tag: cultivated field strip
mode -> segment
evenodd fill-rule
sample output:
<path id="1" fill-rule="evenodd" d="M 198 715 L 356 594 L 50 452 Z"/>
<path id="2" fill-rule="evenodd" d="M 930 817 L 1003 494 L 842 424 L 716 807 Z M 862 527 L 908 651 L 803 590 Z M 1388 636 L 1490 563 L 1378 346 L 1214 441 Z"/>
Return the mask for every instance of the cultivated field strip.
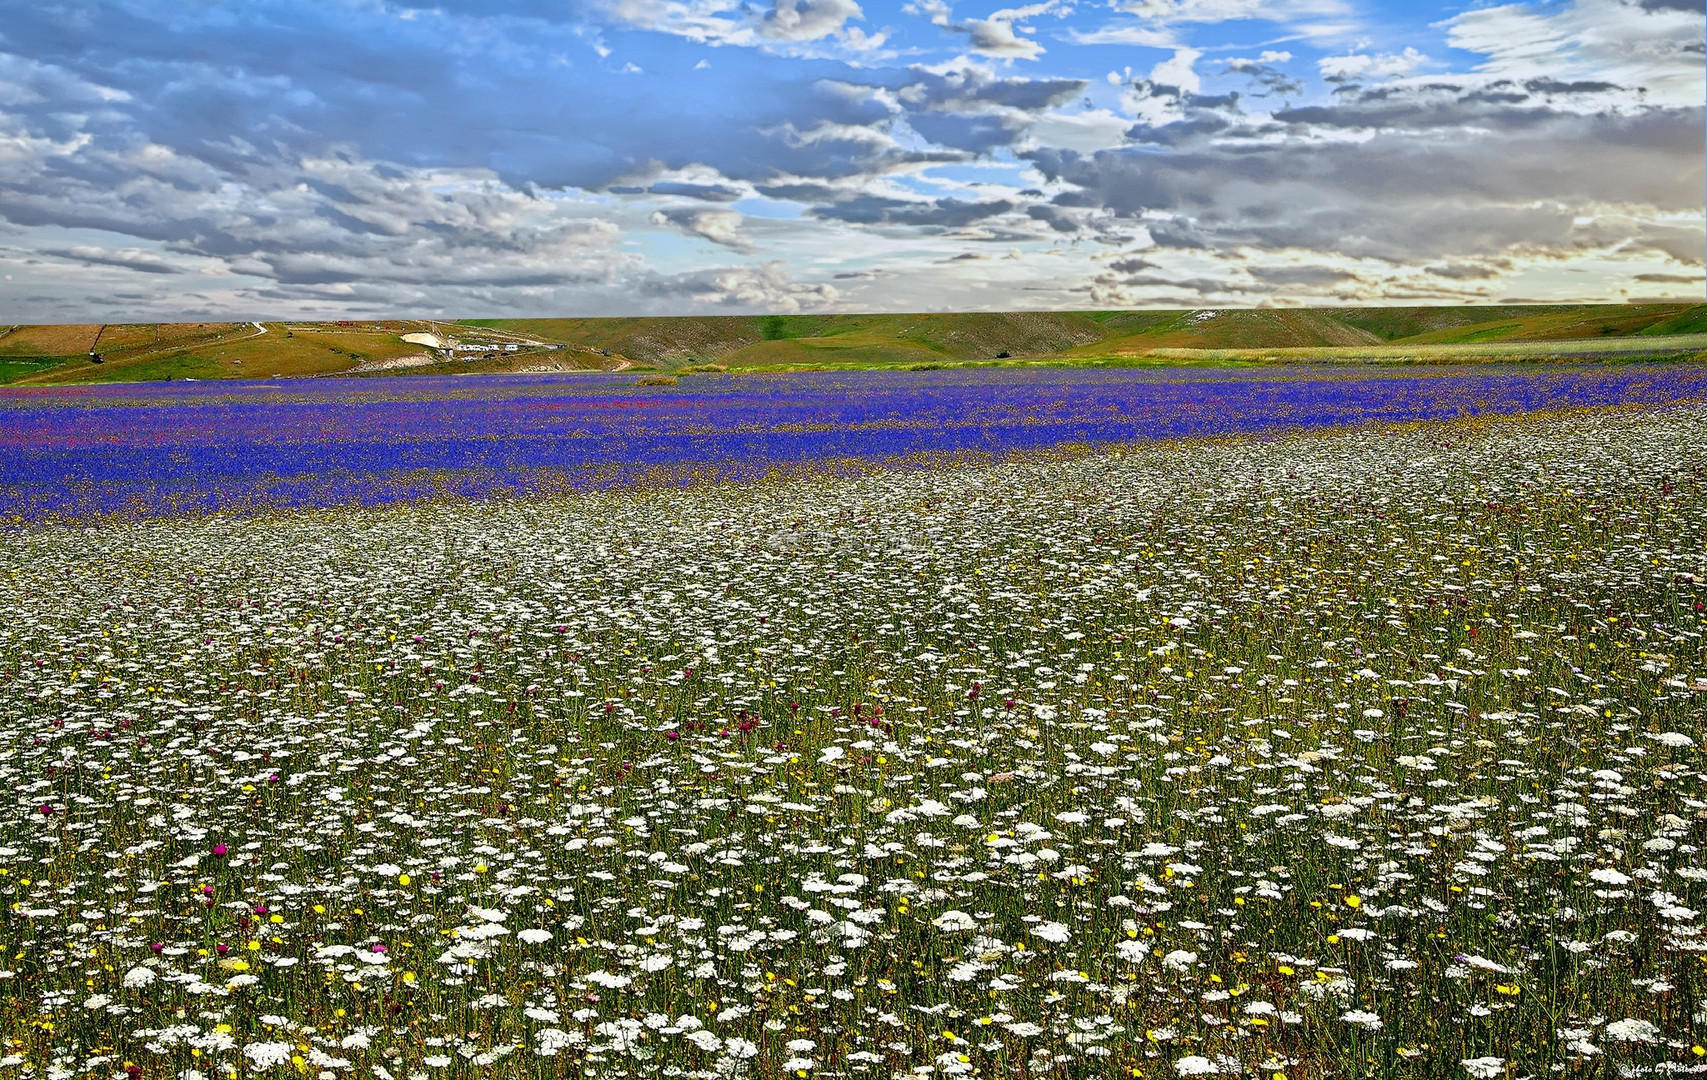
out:
<path id="1" fill-rule="evenodd" d="M 0 1077 L 503 1076 L 1636 1076 L 1703 1072 L 1707 971 L 1703 725 L 1707 707 L 1707 409 L 1684 408 L 1147 446 L 997 466 L 516 500 L 16 529 L 5 534 L 0 624 Z"/>

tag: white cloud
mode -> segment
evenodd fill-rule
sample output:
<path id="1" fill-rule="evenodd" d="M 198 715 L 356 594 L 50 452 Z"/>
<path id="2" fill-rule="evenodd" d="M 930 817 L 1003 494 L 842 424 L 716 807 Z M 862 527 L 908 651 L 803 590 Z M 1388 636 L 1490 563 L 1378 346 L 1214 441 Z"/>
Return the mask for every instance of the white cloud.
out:
<path id="1" fill-rule="evenodd" d="M 1068 31 L 1063 37 L 1075 45 L 1132 45 L 1151 48 L 1174 49 L 1180 47 L 1174 34 L 1148 25 L 1131 23 L 1110 24 L 1092 31 Z"/>
<path id="2" fill-rule="evenodd" d="M 760 22 L 760 32 L 768 37 L 789 41 L 812 41 L 833 35 L 842 30 L 847 20 L 864 18 L 859 5 L 852 0 L 774 0 L 773 10 L 766 14 Z"/>
<path id="3" fill-rule="evenodd" d="M 654 297 L 686 299 L 699 303 L 744 309 L 791 312 L 829 307 L 839 298 L 838 290 L 827 284 L 800 284 L 792 280 L 783 261 L 774 261 L 761 266 L 709 269 L 668 277 L 659 277 L 643 284 L 642 291 Z"/>
<path id="4" fill-rule="evenodd" d="M 987 308 L 1198 298 L 1248 299 L 1275 288 L 1371 298 L 1617 295 L 1695 289 L 1702 256 L 1702 11 L 1687 0 L 1505 0 L 1457 15 L 1470 0 L 1430 5 L 1452 51 L 1363 27 L 1357 44 L 1310 30 L 1358 23 L 1350 0 L 1115 0 L 1112 11 L 1062 0 L 993 9 L 964 0 L 917 0 L 870 10 L 905 25 L 860 28 L 863 0 L 390 0 L 289 21 L 300 6 L 203 18 L 194 4 L 167 20 L 135 7 L 123 41 L 67 26 L 60 5 L 13 6 L 0 47 L 0 226 L 8 282 L 0 304 L 53 293 L 52 318 L 99 317 L 105 303 L 153 313 L 604 312 L 915 305 Z M 326 31 L 313 64 L 279 46 L 305 27 Z M 683 38 L 665 50 L 636 49 L 635 27 Z M 1152 267 L 1094 256 L 1151 244 Z M 418 14 L 376 30 L 367 14 L 400 6 Z M 1105 87 L 1079 78 L 1092 61 L 1116 69 Z M 629 58 L 648 61 L 643 79 L 613 78 Z M 1233 36 L 1213 23 L 1280 21 Z M 1075 46 L 1125 47 L 1115 64 Z M 1014 248 L 1021 259 L 967 258 Z M 742 264 L 762 244 L 768 266 Z M 183 57 L 225 56 L 218 68 Z"/>
<path id="5" fill-rule="evenodd" d="M 933 26 L 948 27 L 950 20 L 950 5 L 944 0 L 910 0 L 902 9 L 906 13 L 927 19 Z"/>
<path id="6" fill-rule="evenodd" d="M 1033 60 L 1047 51 L 1034 40 L 1017 36 L 1010 22 L 992 18 L 969 20 L 960 27 L 970 35 L 970 42 L 973 52 L 979 55 L 1007 59 L 1022 59 Z"/>
<path id="7" fill-rule="evenodd" d="M 1150 79 L 1155 84 L 1177 88 L 1187 93 L 1196 94 L 1201 90 L 1201 80 L 1192 67 L 1202 55 L 1201 51 L 1183 47 L 1176 50 L 1172 57 L 1155 65 L 1151 70 Z"/>
<path id="8" fill-rule="evenodd" d="M 1344 0 L 1127 0 L 1120 5 L 1124 10 L 1143 18 L 1165 23 L 1215 23 L 1238 20 L 1257 19 L 1285 21 L 1303 17 L 1335 16 L 1349 14 L 1352 7 Z"/>
<path id="9" fill-rule="evenodd" d="M 730 17 L 736 6 L 719 0 L 695 0 L 691 2 L 676 0 L 612 0 L 605 12 L 615 20 L 632 28 L 671 34 L 702 43 L 716 45 L 753 45 L 759 42 L 758 32 L 750 20 Z"/>
<path id="10" fill-rule="evenodd" d="M 1409 75 L 1429 62 L 1429 58 L 1413 47 L 1406 47 L 1401 53 L 1376 55 L 1356 54 L 1321 58 L 1316 62 L 1319 70 L 1328 81 L 1348 81 L 1360 78 L 1391 78 Z"/>
<path id="11" fill-rule="evenodd" d="M 691 235 L 695 235 L 719 245 L 744 253 L 750 253 L 756 250 L 750 241 L 741 234 L 740 229 L 744 219 L 740 213 L 730 210 L 699 207 L 678 207 L 655 212 L 651 218 L 652 224 L 673 226 Z"/>
<path id="12" fill-rule="evenodd" d="M 1047 50 L 1034 40 L 1020 34 L 1033 32 L 1029 26 L 1022 26 L 1017 33 L 1014 24 L 1043 15 L 1063 16 L 1074 10 L 1066 0 L 1046 0 L 1040 3 L 997 10 L 984 19 L 971 19 L 957 25 L 948 25 L 948 29 L 969 34 L 973 54 L 1012 61 L 1016 59 L 1035 60 Z"/>
<path id="13" fill-rule="evenodd" d="M 633 28 L 669 34 L 712 46 L 768 47 L 794 52 L 798 46 L 830 39 L 843 48 L 857 53 L 873 51 L 884 43 L 884 34 L 870 35 L 846 24 L 851 20 L 863 18 L 863 12 L 856 0 L 773 0 L 770 10 L 757 14 L 748 5 L 727 0 L 609 0 L 605 12 L 612 18 Z"/>
<path id="14" fill-rule="evenodd" d="M 1268 65 L 1290 62 L 1294 58 L 1292 53 L 1285 51 L 1264 50 L 1258 58 L 1234 58 L 1227 61 L 1228 69 L 1236 71 L 1242 71 Z"/>
<path id="15" fill-rule="evenodd" d="M 1486 74 L 1516 79 L 1597 80 L 1646 89 L 1646 104 L 1682 107 L 1699 106 L 1707 95 L 1707 69 L 1703 63 L 1701 44 L 1707 22 L 1700 12 L 1659 6 L 1645 7 L 1613 0 L 1575 0 L 1564 7 L 1544 8 L 1529 4 L 1508 4 L 1465 12 L 1446 21 L 1449 45 L 1488 57 L 1477 69 Z"/>

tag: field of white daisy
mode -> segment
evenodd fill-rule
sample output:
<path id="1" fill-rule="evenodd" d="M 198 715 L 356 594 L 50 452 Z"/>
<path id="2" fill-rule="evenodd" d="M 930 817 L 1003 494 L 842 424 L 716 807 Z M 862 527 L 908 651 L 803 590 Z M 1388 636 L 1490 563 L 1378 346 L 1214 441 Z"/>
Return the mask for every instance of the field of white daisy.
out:
<path id="1" fill-rule="evenodd" d="M 1707 1074 L 1707 878 L 1703 730 L 1707 722 L 1707 408 L 1691 407 L 1146 446 L 932 470 L 510 500 L 15 528 L 0 536 L 0 1078 L 693 1077 L 1605 1077 Z"/>

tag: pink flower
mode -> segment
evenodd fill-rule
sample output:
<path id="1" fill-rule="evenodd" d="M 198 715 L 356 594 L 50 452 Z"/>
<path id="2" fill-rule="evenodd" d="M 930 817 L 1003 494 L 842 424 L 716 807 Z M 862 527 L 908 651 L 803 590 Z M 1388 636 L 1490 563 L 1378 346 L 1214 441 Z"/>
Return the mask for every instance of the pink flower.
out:
<path id="1" fill-rule="evenodd" d="M 226 856 L 228 849 L 226 845 L 222 843 L 214 845 L 211 853 L 216 856 Z"/>

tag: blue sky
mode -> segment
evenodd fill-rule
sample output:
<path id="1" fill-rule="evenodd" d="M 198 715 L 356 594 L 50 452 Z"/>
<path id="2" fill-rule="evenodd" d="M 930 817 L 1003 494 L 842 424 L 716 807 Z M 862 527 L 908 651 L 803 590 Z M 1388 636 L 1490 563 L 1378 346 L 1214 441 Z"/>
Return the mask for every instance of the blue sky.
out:
<path id="1" fill-rule="evenodd" d="M 1046 0 L 1009 6 L 952 0 L 0 0 L 0 321 L 162 321 L 193 317 L 492 316 L 1611 300 L 1703 297 L 1707 70 L 1703 0 L 1546 0 L 1511 4 L 1287 0 Z"/>

